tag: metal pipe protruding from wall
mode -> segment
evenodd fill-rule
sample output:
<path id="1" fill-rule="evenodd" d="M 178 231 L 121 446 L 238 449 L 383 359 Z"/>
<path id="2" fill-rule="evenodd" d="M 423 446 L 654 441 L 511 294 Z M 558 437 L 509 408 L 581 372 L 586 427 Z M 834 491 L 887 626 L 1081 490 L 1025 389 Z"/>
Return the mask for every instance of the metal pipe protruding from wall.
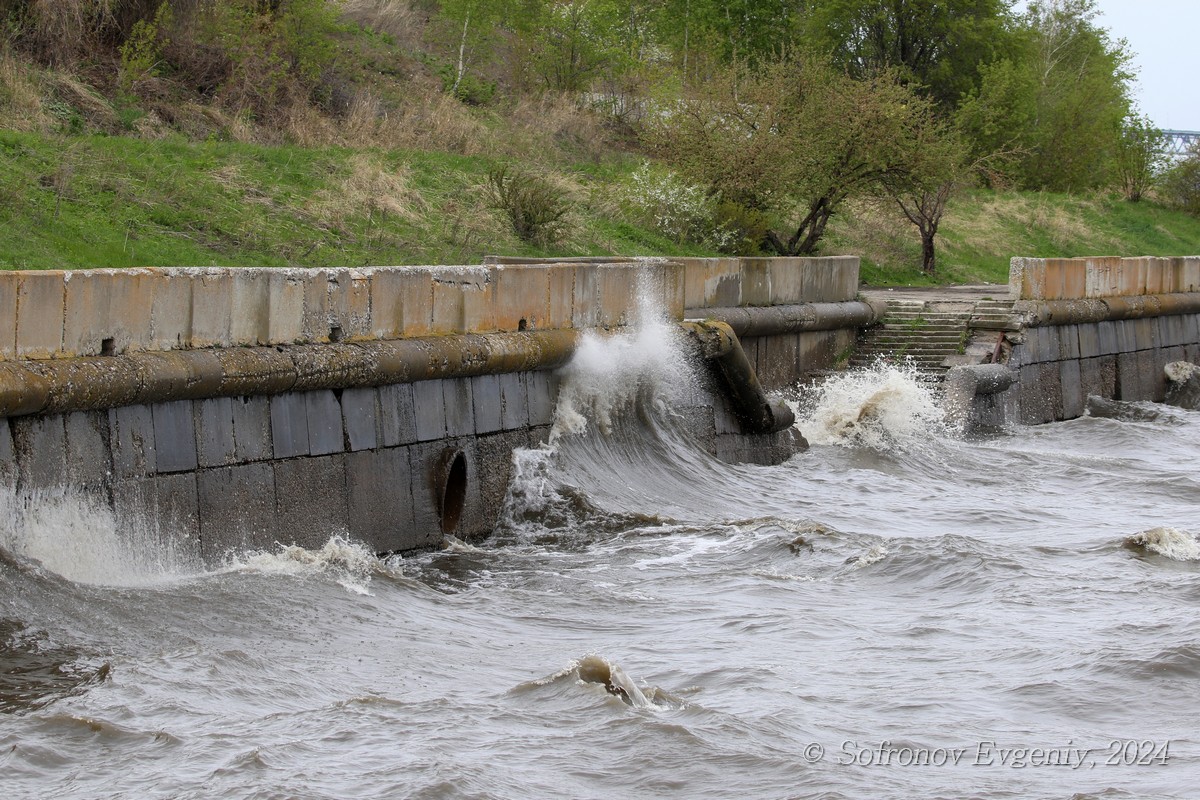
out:
<path id="1" fill-rule="evenodd" d="M 1190 314 L 1200 313 L 1200 292 L 1065 300 L 1046 300 L 1018 301 L 1013 309 L 1024 317 L 1024 327 L 1043 327 Z"/>
<path id="2" fill-rule="evenodd" d="M 713 373 L 729 399 L 732 409 L 746 433 L 763 434 L 779 432 L 792 427 L 795 421 L 794 414 L 786 404 L 769 400 L 733 329 L 726 322 L 708 320 L 681 322 L 683 328 L 699 345 L 702 356 L 711 365 Z"/>
<path id="3" fill-rule="evenodd" d="M 885 303 L 861 301 L 848 301 L 767 306 L 720 307 L 691 309 L 685 310 L 685 318 L 715 320 L 727 324 L 738 337 L 774 336 L 814 331 L 867 327 L 882 318 L 886 310 Z"/>
<path id="4" fill-rule="evenodd" d="M 579 331 L 564 329 L 524 332 L 457 335 L 341 343 L 150 352 L 76 358 L 0 362 L 0 417 L 92 410 L 176 400 L 277 394 L 290 391 L 364 387 L 436 379 L 549 369 L 564 365 L 575 351 Z"/>

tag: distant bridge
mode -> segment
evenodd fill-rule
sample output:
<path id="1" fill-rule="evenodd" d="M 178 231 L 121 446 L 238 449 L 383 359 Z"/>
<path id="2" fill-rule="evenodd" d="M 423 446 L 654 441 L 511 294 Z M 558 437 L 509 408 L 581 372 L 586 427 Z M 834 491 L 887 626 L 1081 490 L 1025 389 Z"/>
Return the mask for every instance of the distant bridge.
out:
<path id="1" fill-rule="evenodd" d="M 1164 130 L 1160 131 L 1164 137 L 1164 150 L 1166 155 L 1171 158 L 1181 158 L 1187 155 L 1190 149 L 1200 141 L 1200 131 Z"/>

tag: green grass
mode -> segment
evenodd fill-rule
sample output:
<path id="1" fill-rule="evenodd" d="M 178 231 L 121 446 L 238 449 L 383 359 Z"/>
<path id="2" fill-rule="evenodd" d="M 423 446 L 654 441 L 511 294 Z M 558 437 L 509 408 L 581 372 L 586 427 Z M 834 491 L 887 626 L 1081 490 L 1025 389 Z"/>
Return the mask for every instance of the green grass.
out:
<path id="1" fill-rule="evenodd" d="M 477 263 L 485 253 L 546 256 L 622 254 L 699 254 L 704 250 L 675 243 L 623 217 L 603 200 L 614 182 L 633 170 L 634 164 L 613 163 L 600 171 L 591 163 L 577 175 L 567 166 L 555 174 L 576 207 L 570 232 L 563 242 L 542 249 L 518 240 L 497 213 L 488 208 L 483 190 L 492 159 L 435 153 L 255 145 L 216 141 L 190 142 L 181 137 L 153 140 L 99 135 L 74 137 L 0 131 L 0 194 L 10 199 L 0 209 L 0 268 L 19 269 L 158 266 L 352 266 L 443 263 Z"/>
<path id="2" fill-rule="evenodd" d="M 623 212 L 613 198 L 640 160 L 621 154 L 552 167 L 548 174 L 571 199 L 574 210 L 569 234 L 554 246 L 538 247 L 518 240 L 499 213 L 489 208 L 483 186 L 498 159 L 433 152 L 246 144 L 226 141 L 0 132 L 0 268 L 21 269 L 153 266 L 356 266 L 478 262 L 487 253 L 535 257 L 583 255 L 716 255 L 700 246 L 676 243 Z M 942 283 L 1006 283 L 1011 256 L 1200 255 L 1200 220 L 1148 202 L 1130 204 L 1113 197 L 972 191 L 953 199 L 938 238 L 938 273 L 928 277 L 919 271 L 920 246 L 912 226 L 878 206 L 848 209 L 834 217 L 821 254 L 857 254 L 863 257 L 862 279 L 872 285 L 928 285 Z"/>
<path id="3" fill-rule="evenodd" d="M 952 200 L 937 236 L 937 273 L 930 277 L 919 272 L 920 250 L 914 228 L 889 210 L 874 207 L 850 209 L 835 219 L 826 242 L 825 254 L 849 253 L 863 256 L 862 279 L 872 285 L 933 285 L 945 283 L 1007 283 L 1010 258 L 1015 256 L 1056 257 L 1111 255 L 1137 256 L 1144 255 L 1171 256 L 1200 254 L 1200 220 L 1149 201 L 1130 203 L 1112 195 L 1080 196 L 1032 192 L 997 192 L 979 190 L 963 193 Z"/>

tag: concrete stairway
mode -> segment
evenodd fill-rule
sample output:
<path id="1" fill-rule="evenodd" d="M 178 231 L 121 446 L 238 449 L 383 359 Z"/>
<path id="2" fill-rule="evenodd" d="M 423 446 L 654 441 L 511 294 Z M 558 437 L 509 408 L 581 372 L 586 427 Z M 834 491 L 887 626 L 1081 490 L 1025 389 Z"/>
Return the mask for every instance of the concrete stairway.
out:
<path id="1" fill-rule="evenodd" d="M 865 330 L 861 335 L 856 350 L 849 363 L 849 367 L 869 367 L 881 359 L 898 363 L 909 361 L 930 380 L 941 380 L 951 363 L 963 354 L 975 316 L 972 305 L 930 303 L 917 300 L 888 300 L 886 313 L 881 324 Z M 993 311 L 999 325 L 1004 309 L 989 307 L 987 320 L 991 320 Z"/>

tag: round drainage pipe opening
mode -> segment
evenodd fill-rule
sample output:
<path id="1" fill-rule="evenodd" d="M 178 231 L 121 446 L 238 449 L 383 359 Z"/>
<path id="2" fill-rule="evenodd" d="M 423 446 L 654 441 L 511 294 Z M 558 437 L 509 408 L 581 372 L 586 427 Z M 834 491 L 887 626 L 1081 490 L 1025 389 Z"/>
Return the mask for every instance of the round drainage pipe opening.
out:
<path id="1" fill-rule="evenodd" d="M 454 533 L 459 525 L 466 499 L 468 478 L 466 457 L 462 451 L 450 449 L 443 454 L 442 462 L 439 510 L 442 531 L 445 535 Z"/>

